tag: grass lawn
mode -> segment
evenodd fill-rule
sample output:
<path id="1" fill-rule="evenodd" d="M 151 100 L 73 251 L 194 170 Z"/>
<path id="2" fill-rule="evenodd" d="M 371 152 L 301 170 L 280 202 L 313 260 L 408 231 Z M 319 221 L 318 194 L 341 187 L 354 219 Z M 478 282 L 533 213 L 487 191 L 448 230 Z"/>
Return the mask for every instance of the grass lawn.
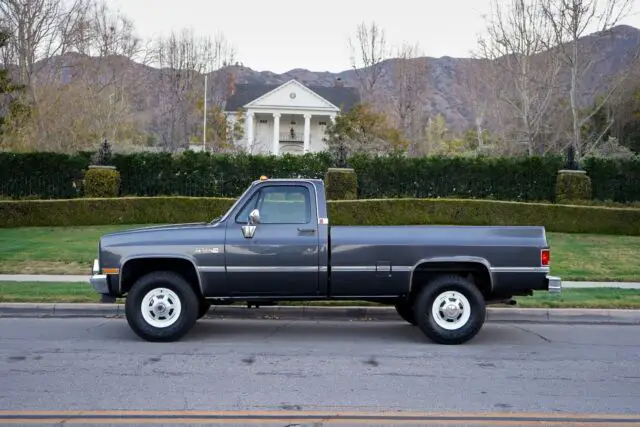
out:
<path id="1" fill-rule="evenodd" d="M 0 229 L 0 273 L 37 274 L 89 274 L 92 261 L 96 255 L 98 238 L 103 234 L 113 231 L 137 227 L 133 225 L 123 226 L 51 227 Z M 555 233 L 547 233 L 552 249 L 552 272 L 564 280 L 591 281 L 640 281 L 640 236 L 617 236 Z"/>
<path id="2" fill-rule="evenodd" d="M 537 292 L 534 296 L 517 298 L 518 306 L 530 308 L 538 307 L 555 308 L 607 308 L 612 309 L 619 308 L 636 309 L 640 308 L 640 290 L 607 288 L 599 289 L 564 289 L 562 295 L 551 295 L 545 292 Z M 0 282 L 0 302 L 76 302 L 99 302 L 99 297 L 88 284 L 78 283 L 9 282 Z M 323 301 L 319 302 L 296 302 L 280 303 L 285 305 L 348 306 L 352 305 L 367 306 L 375 306 L 379 304 L 356 301 L 344 301 L 332 302 Z"/>

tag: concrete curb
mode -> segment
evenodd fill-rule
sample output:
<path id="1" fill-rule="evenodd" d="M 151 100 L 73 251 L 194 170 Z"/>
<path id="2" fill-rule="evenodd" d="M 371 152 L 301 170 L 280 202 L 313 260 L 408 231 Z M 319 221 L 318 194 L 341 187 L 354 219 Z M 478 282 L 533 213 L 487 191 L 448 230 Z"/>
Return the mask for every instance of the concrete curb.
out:
<path id="1" fill-rule="evenodd" d="M 205 318 L 252 319 L 311 320 L 378 321 L 401 321 L 394 308 L 384 307 L 357 307 L 275 306 L 248 309 L 242 306 L 213 306 Z M 487 312 L 487 322 L 518 322 L 579 324 L 607 324 L 640 325 L 640 310 L 577 309 L 516 308 L 488 307 Z M 0 317 L 54 318 L 75 317 L 105 317 L 109 318 L 124 317 L 125 313 L 123 304 L 47 303 L 36 304 L 28 303 L 0 303 Z"/>

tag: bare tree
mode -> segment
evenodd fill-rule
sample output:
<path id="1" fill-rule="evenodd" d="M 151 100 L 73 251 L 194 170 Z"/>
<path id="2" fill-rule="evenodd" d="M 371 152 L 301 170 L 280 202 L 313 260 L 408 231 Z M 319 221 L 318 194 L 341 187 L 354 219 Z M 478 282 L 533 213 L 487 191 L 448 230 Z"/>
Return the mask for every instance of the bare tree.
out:
<path id="1" fill-rule="evenodd" d="M 47 65 L 45 62 L 55 56 L 65 54 L 73 44 L 78 34 L 79 26 L 84 22 L 88 8 L 88 0 L 1 0 L 0 5 L 0 20 L 5 22 L 16 36 L 12 40 L 12 48 L 18 61 L 20 82 L 27 85 L 35 93 L 34 79 L 36 70 L 35 66 L 39 61 L 44 69 Z"/>
<path id="2" fill-rule="evenodd" d="M 160 68 L 160 81 L 157 89 L 159 97 L 161 138 L 164 146 L 170 149 L 174 149 L 188 141 L 191 134 L 199 133 L 195 130 L 199 123 L 195 114 L 197 110 L 197 100 L 202 98 L 204 90 L 200 83 L 204 82 L 202 74 L 216 71 L 222 65 L 229 63 L 234 51 L 219 33 L 214 41 L 208 37 L 199 37 L 191 30 L 185 29 L 177 33 L 173 32 L 166 38 L 158 38 L 154 47 L 154 61 Z"/>
<path id="3" fill-rule="evenodd" d="M 221 33 L 217 33 L 212 41 L 212 53 L 210 58 L 210 62 L 205 69 L 205 73 L 209 74 L 206 91 L 208 100 L 212 106 L 222 107 L 229 94 L 230 88 L 235 82 L 234 63 L 236 56 L 236 50 L 232 43 Z"/>
<path id="4" fill-rule="evenodd" d="M 351 54 L 351 64 L 354 71 L 359 82 L 362 99 L 369 102 L 375 102 L 377 86 L 383 72 L 383 63 L 390 55 L 387 47 L 385 30 L 380 28 L 375 21 L 368 25 L 363 22 L 358 25 L 356 32 L 355 41 L 350 38 L 349 43 Z"/>
<path id="5" fill-rule="evenodd" d="M 426 58 L 420 56 L 420 50 L 418 45 L 412 45 L 405 43 L 398 50 L 394 65 L 393 81 L 394 87 L 393 105 L 399 121 L 399 126 L 406 138 L 412 141 L 416 141 L 419 130 L 419 122 L 421 122 L 422 105 L 421 100 L 424 98 L 427 87 L 427 77 L 428 68 Z"/>
<path id="6" fill-rule="evenodd" d="M 553 35 L 553 43 L 548 46 L 570 73 L 569 99 L 572 119 L 572 136 L 571 141 L 578 159 L 586 152 L 590 152 L 598 141 L 582 141 L 582 127 L 596 114 L 601 110 L 626 76 L 626 72 L 609 83 L 604 95 L 591 107 L 584 110 L 580 106 L 581 83 L 585 75 L 595 64 L 591 54 L 581 49 L 578 40 L 585 35 L 594 30 L 605 32 L 617 25 L 631 10 L 633 0 L 540 0 L 545 19 L 551 27 Z M 631 57 L 630 62 L 635 63 L 638 59 L 638 48 Z"/>
<path id="7" fill-rule="evenodd" d="M 492 11 L 487 24 L 487 37 L 479 39 L 479 57 L 490 60 L 488 67 L 493 68 L 501 78 L 500 82 L 495 81 L 498 100 L 506 106 L 506 121 L 512 123 L 511 129 L 507 130 L 505 137 L 518 145 L 523 144 L 531 156 L 536 150 L 536 144 L 544 125 L 543 119 L 556 89 L 555 84 L 560 68 L 559 62 L 554 55 L 544 54 L 553 39 L 553 32 L 537 0 L 511 0 L 507 8 L 503 8 L 498 0 L 493 0 Z"/>

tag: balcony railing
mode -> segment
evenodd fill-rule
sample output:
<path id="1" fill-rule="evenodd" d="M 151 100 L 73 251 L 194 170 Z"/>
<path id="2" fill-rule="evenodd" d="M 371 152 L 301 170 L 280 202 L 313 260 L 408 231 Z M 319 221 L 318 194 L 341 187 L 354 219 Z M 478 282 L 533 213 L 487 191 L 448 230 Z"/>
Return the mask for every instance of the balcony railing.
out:
<path id="1" fill-rule="evenodd" d="M 279 135 L 279 138 L 280 142 L 288 142 L 303 143 L 304 141 L 304 132 L 295 130 L 293 133 L 289 130 L 288 130 L 286 131 L 281 131 Z"/>

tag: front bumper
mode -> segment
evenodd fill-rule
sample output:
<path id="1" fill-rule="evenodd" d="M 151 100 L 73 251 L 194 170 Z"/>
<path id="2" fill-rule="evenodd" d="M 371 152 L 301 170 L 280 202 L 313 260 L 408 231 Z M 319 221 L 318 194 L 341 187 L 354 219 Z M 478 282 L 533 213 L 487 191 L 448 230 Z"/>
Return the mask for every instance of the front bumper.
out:
<path id="1" fill-rule="evenodd" d="M 90 277 L 90 283 L 96 292 L 102 294 L 109 294 L 109 287 L 108 282 L 107 275 L 99 274 L 95 274 Z"/>
<path id="2" fill-rule="evenodd" d="M 558 294 L 562 292 L 562 282 L 560 277 L 547 275 L 546 278 L 548 285 L 548 292 L 551 293 L 558 293 Z"/>
<path id="3" fill-rule="evenodd" d="M 96 258 L 93 263 L 92 274 L 89 281 L 91 285 L 97 293 L 103 294 L 107 294 L 110 292 L 108 283 L 107 274 L 100 274 L 99 262 Z"/>

